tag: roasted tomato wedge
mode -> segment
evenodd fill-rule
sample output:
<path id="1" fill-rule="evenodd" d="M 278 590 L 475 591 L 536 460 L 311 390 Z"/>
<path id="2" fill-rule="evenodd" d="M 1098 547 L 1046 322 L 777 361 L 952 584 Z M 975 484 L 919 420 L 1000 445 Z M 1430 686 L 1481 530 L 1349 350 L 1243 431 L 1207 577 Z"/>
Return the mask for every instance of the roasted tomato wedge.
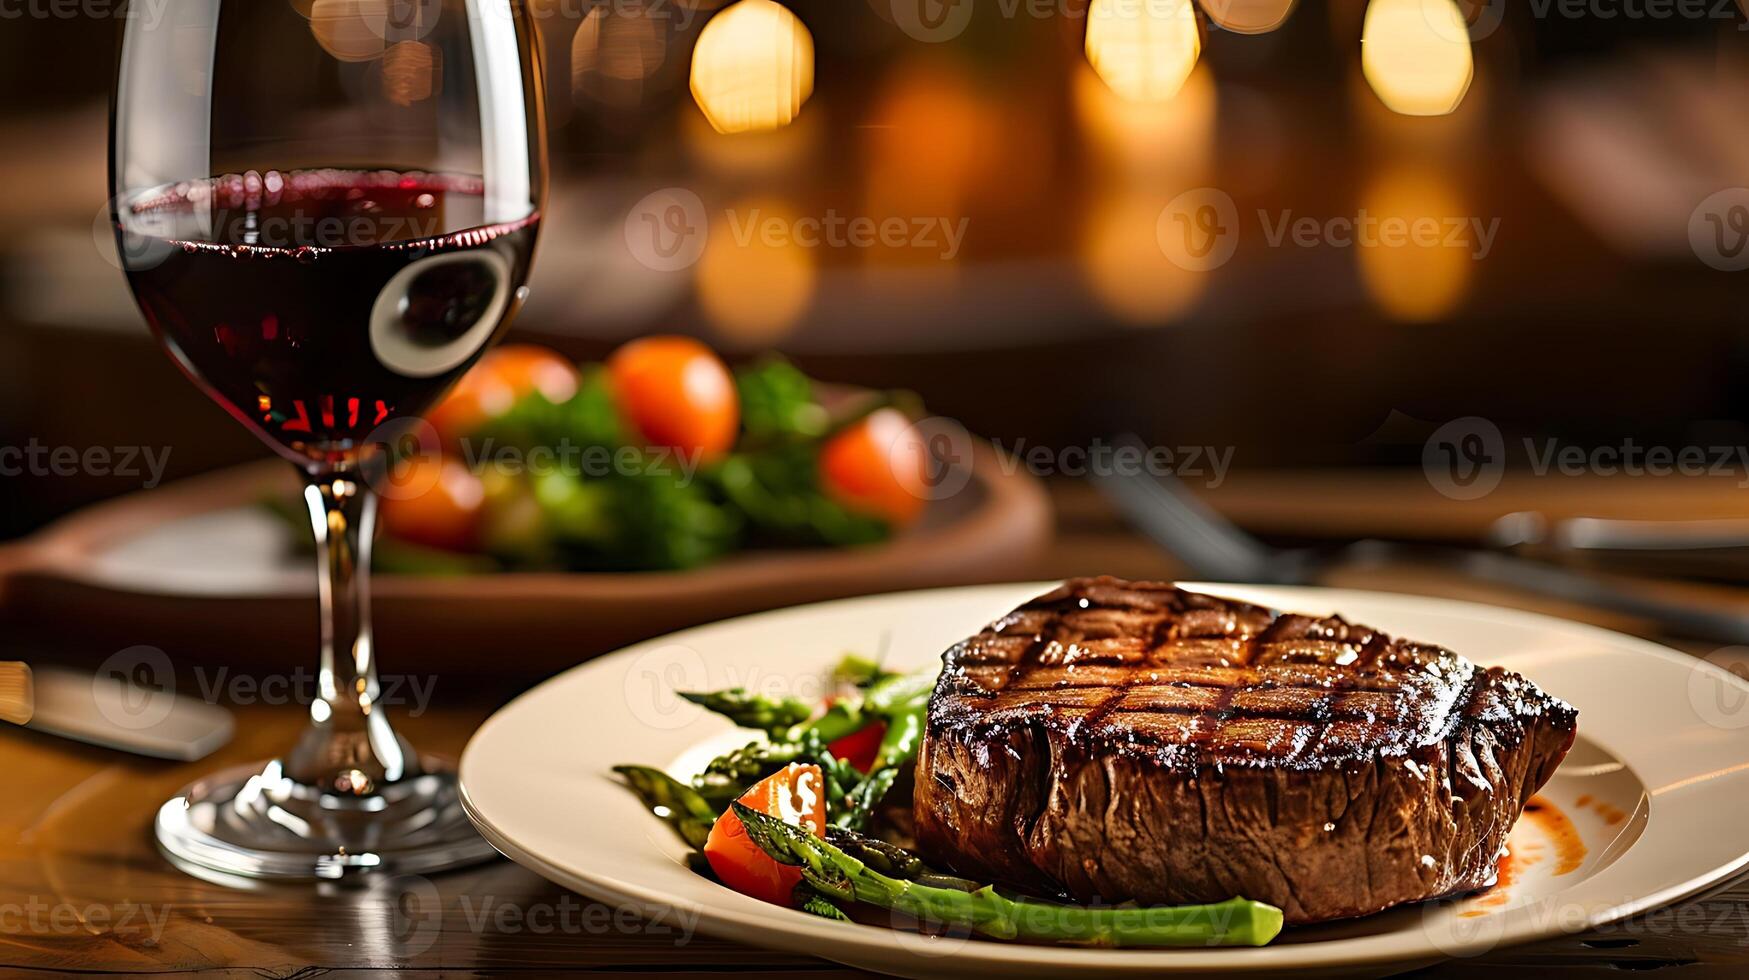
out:
<path id="1" fill-rule="evenodd" d="M 774 861 L 750 839 L 740 819 L 726 811 L 714 825 L 702 850 L 713 871 L 724 884 L 737 891 L 775 904 L 790 905 L 795 888 L 802 879 L 800 870 Z M 751 787 L 739 800 L 742 804 L 823 836 L 826 828 L 826 805 L 823 775 L 818 765 L 791 764 Z"/>

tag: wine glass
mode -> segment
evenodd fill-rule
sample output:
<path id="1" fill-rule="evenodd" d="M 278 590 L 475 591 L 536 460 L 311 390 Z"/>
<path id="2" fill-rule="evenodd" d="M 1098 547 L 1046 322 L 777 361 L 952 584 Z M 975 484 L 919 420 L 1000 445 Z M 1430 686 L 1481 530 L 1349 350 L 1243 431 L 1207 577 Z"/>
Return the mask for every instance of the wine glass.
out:
<path id="1" fill-rule="evenodd" d="M 367 582 L 377 491 L 418 492 L 398 481 L 391 442 L 433 451 L 435 439 L 418 417 L 481 356 L 521 305 L 545 193 L 541 90 L 532 14 L 519 0 L 178 0 L 136 7 L 127 21 L 114 100 L 111 152 L 113 211 L 123 268 L 152 332 L 193 382 L 299 470 L 316 540 L 321 644 L 317 689 L 303 735 L 281 757 L 199 779 L 160 809 L 155 828 L 159 844 L 185 867 L 253 877 L 332 878 L 363 870 L 424 872 L 482 860 L 494 853 L 465 820 L 448 762 L 415 753 L 388 722 L 371 630 Z"/>

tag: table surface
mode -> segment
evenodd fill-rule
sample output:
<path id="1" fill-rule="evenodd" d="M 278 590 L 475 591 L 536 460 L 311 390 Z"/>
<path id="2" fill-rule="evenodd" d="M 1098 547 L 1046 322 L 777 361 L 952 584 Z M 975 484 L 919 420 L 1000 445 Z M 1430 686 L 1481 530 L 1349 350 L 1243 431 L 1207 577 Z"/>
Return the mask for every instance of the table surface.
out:
<path id="1" fill-rule="evenodd" d="M 333 969 L 359 970 L 680 974 L 747 972 L 802 977 L 855 972 L 809 957 L 767 951 L 683 932 L 673 924 L 640 921 L 571 894 L 506 861 L 432 878 L 392 878 L 241 890 L 197 880 L 169 867 L 150 842 L 149 825 L 155 807 L 193 777 L 223 765 L 267 757 L 289 742 L 302 713 L 293 707 L 236 706 L 238 738 L 217 755 L 191 765 L 151 762 L 19 730 L 0 734 L 0 775 L 9 785 L 0 798 L 0 973 L 140 972 L 288 977 Z M 1685 978 L 1749 976 L 1749 875 L 1705 895 L 1609 928 L 1424 969 L 1417 976 L 1458 977 L 1484 970 L 1505 976 L 1603 976 L 1650 969 Z M 1099 571 L 1134 577 L 1171 578 L 1182 570 L 1127 530 L 1093 494 L 1079 484 L 1054 485 L 1060 537 L 1035 566 L 1004 578 L 1045 578 Z M 1554 606 L 1425 569 L 1371 567 L 1334 571 L 1325 584 L 1462 597 L 1548 611 L 1623 629 L 1634 625 L 1607 614 Z M 497 690 L 473 684 L 467 701 L 437 700 L 425 711 L 397 722 L 425 750 L 455 754 L 493 708 L 530 682 L 526 678 Z M 1391 479 L 1324 476 L 1334 509 L 1311 531 L 1363 531 L 1358 500 L 1402 500 Z M 1282 496 L 1252 485 L 1228 502 L 1247 522 L 1279 532 L 1294 531 Z M 1414 516 L 1381 503 L 1374 516 L 1411 528 Z M 1562 504 L 1527 490 L 1515 501 L 1559 512 Z"/>

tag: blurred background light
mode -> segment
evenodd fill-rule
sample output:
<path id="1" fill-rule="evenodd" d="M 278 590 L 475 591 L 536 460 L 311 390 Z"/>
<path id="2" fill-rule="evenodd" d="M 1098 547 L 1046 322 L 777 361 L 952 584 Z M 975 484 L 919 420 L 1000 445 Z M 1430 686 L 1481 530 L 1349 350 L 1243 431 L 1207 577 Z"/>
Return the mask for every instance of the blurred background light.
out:
<path id="1" fill-rule="evenodd" d="M 1085 48 L 1088 61 L 1103 80 L 1120 96 L 1134 101 L 1155 101 L 1168 99 L 1178 92 L 1198 60 L 1201 45 L 1195 9 L 1190 0 L 1092 0 L 1087 16 Z"/>
<path id="2" fill-rule="evenodd" d="M 1212 163 L 1217 103 L 1215 79 L 1206 65 L 1198 65 L 1172 99 L 1140 103 L 1119 97 L 1088 67 L 1076 72 L 1071 85 L 1075 113 L 1095 162 L 1104 170 L 1141 177 L 1204 171 Z"/>
<path id="3" fill-rule="evenodd" d="M 1459 105 L 1470 85 L 1474 70 L 1468 28 L 1455 0 L 1371 0 L 1366 11 L 1362 32 L 1362 69 L 1369 85 L 1387 107 L 1405 115 L 1425 116 L 1449 114 Z"/>
<path id="4" fill-rule="evenodd" d="M 813 92 L 814 80 L 814 45 L 809 31 L 789 10 L 771 0 L 743 0 L 715 15 L 700 32 L 693 54 L 691 88 L 695 101 L 713 127 L 722 134 L 776 129 L 792 121 Z"/>
<path id="5" fill-rule="evenodd" d="M 618 5 L 593 7 L 578 26 L 572 40 L 570 61 L 573 98 L 579 103 L 593 101 L 617 108 L 634 108 L 641 102 L 646 83 L 663 64 L 668 50 L 663 23 L 642 7 Z"/>
<path id="6" fill-rule="evenodd" d="M 1281 26 L 1294 10 L 1297 0 L 1199 0 L 1199 5 L 1209 20 L 1228 32 L 1243 34 L 1258 34 L 1270 32 Z"/>
<path id="7" fill-rule="evenodd" d="M 1099 191 L 1087 210 L 1078 255 L 1083 281 L 1102 306 L 1130 326 L 1160 325 L 1188 311 L 1204 292 L 1210 273 L 1185 269 L 1169 260 L 1159 244 L 1158 225 L 1162 211 L 1174 195 L 1130 188 Z"/>
<path id="8" fill-rule="evenodd" d="M 1407 223 L 1432 221 L 1438 224 L 1437 240 L 1380 241 L 1377 237 L 1357 236 L 1356 255 L 1362 284 L 1382 312 L 1398 320 L 1416 322 L 1440 319 L 1452 313 L 1467 293 L 1476 263 L 1474 227 L 1469 208 L 1452 179 L 1423 163 L 1391 165 L 1370 180 L 1361 193 L 1360 211 L 1373 221 Z M 1455 222 L 1466 224 L 1460 240 L 1446 240 Z"/>
<path id="9" fill-rule="evenodd" d="M 1007 164 L 1000 152 L 1002 129 L 995 105 L 977 85 L 971 73 L 951 62 L 925 56 L 905 62 L 888 78 L 862 126 L 867 174 L 863 213 L 874 216 L 957 217 L 964 214 L 967 200 L 978 184 L 990 179 Z M 873 264 L 911 263 L 919 260 L 915 250 L 878 248 L 866 250 Z"/>
<path id="10" fill-rule="evenodd" d="M 757 347 L 777 342 L 787 335 L 807 309 L 814 294 L 817 274 L 814 248 L 804 247 L 795 240 L 799 213 L 785 201 L 770 198 L 742 199 L 713 221 L 709 241 L 695 269 L 697 299 L 717 335 L 737 346 Z"/>

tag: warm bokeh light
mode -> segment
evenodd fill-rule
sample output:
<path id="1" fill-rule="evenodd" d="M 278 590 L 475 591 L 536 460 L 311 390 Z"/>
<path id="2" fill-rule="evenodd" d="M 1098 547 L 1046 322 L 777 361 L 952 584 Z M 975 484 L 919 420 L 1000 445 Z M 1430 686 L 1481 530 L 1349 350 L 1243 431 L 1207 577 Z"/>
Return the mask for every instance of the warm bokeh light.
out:
<path id="1" fill-rule="evenodd" d="M 1223 29 L 1234 33 L 1247 34 L 1258 34 L 1270 32 L 1281 26 L 1294 10 L 1297 0 L 1199 0 L 1199 5 L 1208 18 Z"/>
<path id="2" fill-rule="evenodd" d="M 1362 35 L 1362 70 L 1370 86 L 1388 108 L 1405 115 L 1430 116 L 1450 113 L 1460 104 L 1471 83 L 1474 68 L 1467 26 L 1455 0 L 1371 0 L 1366 11 Z"/>
<path id="3" fill-rule="evenodd" d="M 691 92 L 710 124 L 721 134 L 775 129 L 791 122 L 812 93 L 814 78 L 814 46 L 808 30 L 789 10 L 771 0 L 742 0 L 713 17 L 700 33 L 694 50 L 691 72 Z"/>
<path id="4" fill-rule="evenodd" d="M 593 8 L 579 25 L 572 41 L 571 51 L 572 93 L 577 101 L 593 100 L 621 108 L 635 107 L 641 99 L 645 82 L 660 68 L 667 54 L 664 23 L 651 13 L 637 8 L 623 9 L 616 6 L 601 6 Z"/>
<path id="5" fill-rule="evenodd" d="M 923 60 L 902 66 L 884 87 L 865 124 L 870 172 L 908 188 L 921 183 L 935 189 L 959 188 L 986 170 L 990 162 L 990 148 L 998 134 L 992 108 L 975 90 L 966 73 L 949 63 Z"/>
<path id="6" fill-rule="evenodd" d="M 1159 102 L 1135 102 L 1119 97 L 1085 65 L 1074 74 L 1072 92 L 1075 114 L 1099 161 L 1114 172 L 1150 179 L 1204 173 L 1212 163 L 1217 102 L 1213 72 L 1205 66 L 1197 66 L 1175 97 Z"/>
<path id="7" fill-rule="evenodd" d="M 387 33 L 389 0 L 314 0 L 309 13 L 310 29 L 318 44 L 334 58 L 349 62 L 367 61 L 383 55 L 387 47 L 385 37 Z"/>
<path id="8" fill-rule="evenodd" d="M 790 125 L 771 131 L 741 134 L 731 139 L 723 138 L 699 113 L 685 113 L 679 121 L 681 144 L 689 157 L 706 172 L 717 176 L 771 180 L 793 179 L 806 172 L 809 161 L 817 159 L 823 139 L 829 137 L 822 113 L 811 111 Z"/>
<path id="9" fill-rule="evenodd" d="M 409 40 L 396 43 L 385 53 L 382 65 L 382 82 L 385 95 L 397 105 L 407 106 L 428 99 L 441 88 L 441 67 L 439 53 L 430 44 Z"/>
<path id="10" fill-rule="evenodd" d="M 1002 157 L 1002 127 L 997 108 L 964 69 L 951 62 L 924 57 L 903 65 L 891 76 L 861 129 L 866 140 L 867 184 L 862 213 L 875 216 L 959 217 L 965 214 L 972 191 L 997 180 L 996 172 L 1009 162 Z M 877 265 L 917 263 L 918 250 L 867 249 L 865 258 Z"/>
<path id="11" fill-rule="evenodd" d="M 1089 204 L 1077 256 L 1082 277 L 1097 300 L 1117 318 L 1138 326 L 1160 325 L 1190 309 L 1205 290 L 1210 273 L 1186 269 L 1169 260 L 1159 245 L 1158 223 L 1172 193 L 1122 190 L 1103 194 Z"/>
<path id="12" fill-rule="evenodd" d="M 1477 262 L 1474 224 L 1464 199 L 1449 178 L 1426 166 L 1399 165 L 1389 168 L 1369 182 L 1362 192 L 1361 210 L 1383 230 L 1388 222 L 1398 222 L 1397 228 L 1420 221 L 1428 234 L 1386 238 L 1357 235 L 1355 248 L 1362 284 L 1383 312 L 1399 320 L 1417 322 L 1435 320 L 1453 311 L 1466 294 Z M 1461 231 L 1454 225 L 1465 223 Z"/>
<path id="13" fill-rule="evenodd" d="M 796 239 L 798 212 L 780 200 L 754 199 L 738 202 L 721 215 L 714 215 L 708 244 L 695 269 L 697 297 L 703 311 L 722 337 L 745 347 L 764 347 L 784 337 L 807 309 L 815 291 L 817 275 L 815 249 L 803 247 Z"/>
<path id="14" fill-rule="evenodd" d="M 1200 52 L 1200 39 L 1194 4 L 1189 0 L 1092 0 L 1087 16 L 1085 49 L 1088 60 L 1103 80 L 1120 96 L 1134 101 L 1156 101 L 1169 99 L 1178 92 L 1197 62 Z"/>

